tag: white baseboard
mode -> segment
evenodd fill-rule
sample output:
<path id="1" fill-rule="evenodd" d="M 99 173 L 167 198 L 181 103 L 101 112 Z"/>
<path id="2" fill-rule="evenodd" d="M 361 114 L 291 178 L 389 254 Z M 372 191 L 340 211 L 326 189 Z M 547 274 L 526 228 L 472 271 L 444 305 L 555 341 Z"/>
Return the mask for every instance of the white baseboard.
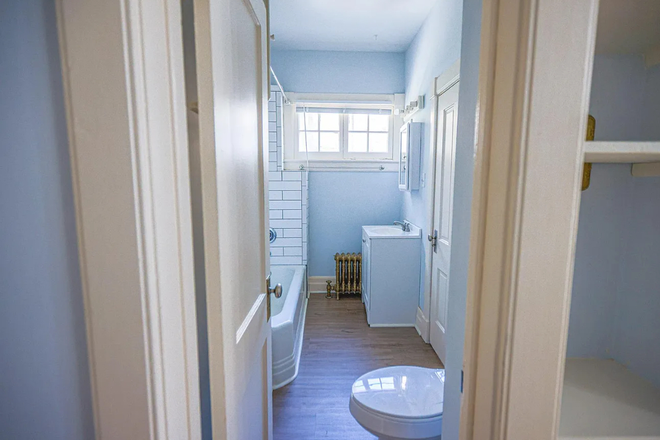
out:
<path id="1" fill-rule="evenodd" d="M 421 336 L 425 343 L 430 343 L 429 326 L 429 321 L 424 315 L 423 311 L 418 307 L 416 316 L 416 320 L 415 327 L 419 335 Z"/>
<path id="2" fill-rule="evenodd" d="M 334 284 L 335 276 L 333 275 L 329 276 L 312 276 L 308 277 L 309 289 L 310 293 L 327 293 L 327 280 L 331 280 Z"/>

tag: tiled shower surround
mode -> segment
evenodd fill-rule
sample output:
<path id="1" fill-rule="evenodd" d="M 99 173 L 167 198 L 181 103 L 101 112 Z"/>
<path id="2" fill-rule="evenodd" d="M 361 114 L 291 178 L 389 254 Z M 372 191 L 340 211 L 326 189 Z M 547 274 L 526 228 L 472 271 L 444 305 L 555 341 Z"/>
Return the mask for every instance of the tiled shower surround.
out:
<path id="1" fill-rule="evenodd" d="M 308 231 L 308 171 L 283 171 L 282 164 L 282 111 L 283 97 L 280 91 L 274 90 L 269 103 L 269 187 L 270 227 L 276 230 L 277 239 L 270 245 L 271 265 L 307 265 Z"/>

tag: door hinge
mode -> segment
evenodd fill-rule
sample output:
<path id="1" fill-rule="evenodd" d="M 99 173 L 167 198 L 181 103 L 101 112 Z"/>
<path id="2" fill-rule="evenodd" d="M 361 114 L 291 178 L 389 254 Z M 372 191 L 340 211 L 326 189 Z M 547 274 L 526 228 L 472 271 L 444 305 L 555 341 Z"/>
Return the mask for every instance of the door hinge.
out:
<path id="1" fill-rule="evenodd" d="M 437 248 L 438 235 L 438 231 L 436 230 L 434 230 L 432 235 L 429 234 L 427 237 L 428 240 L 431 244 L 433 251 L 436 252 Z"/>

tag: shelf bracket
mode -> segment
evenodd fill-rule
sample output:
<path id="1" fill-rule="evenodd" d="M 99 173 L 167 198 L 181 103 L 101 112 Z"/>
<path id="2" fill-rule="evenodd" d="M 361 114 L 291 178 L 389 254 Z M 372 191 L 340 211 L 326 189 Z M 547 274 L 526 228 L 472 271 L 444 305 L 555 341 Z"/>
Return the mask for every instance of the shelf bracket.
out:
<path id="1" fill-rule="evenodd" d="M 649 162 L 647 163 L 633 163 L 631 168 L 631 172 L 632 176 L 637 177 L 655 177 L 660 176 L 660 162 Z"/>
<path id="2" fill-rule="evenodd" d="M 582 185 L 581 190 L 584 191 L 589 188 L 590 184 L 591 171 L 592 167 L 592 163 L 585 163 L 583 169 L 582 181 Z M 589 114 L 588 119 L 586 139 L 588 141 L 593 141 L 595 137 L 595 126 L 596 122 L 594 117 Z"/>

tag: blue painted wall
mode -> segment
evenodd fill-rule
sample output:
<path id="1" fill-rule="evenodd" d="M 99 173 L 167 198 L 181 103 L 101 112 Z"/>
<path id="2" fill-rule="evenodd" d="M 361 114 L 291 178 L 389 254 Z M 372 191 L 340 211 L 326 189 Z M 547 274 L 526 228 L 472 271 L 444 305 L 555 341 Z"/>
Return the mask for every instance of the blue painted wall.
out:
<path id="1" fill-rule="evenodd" d="M 630 165 L 624 164 L 593 164 L 590 188 L 582 193 L 577 239 L 567 352 L 568 357 L 581 357 L 610 358 L 614 328 L 616 298 L 619 285 L 619 267 L 623 244 L 627 213 L 625 208 L 629 194 L 628 187 L 631 180 Z"/>
<path id="2" fill-rule="evenodd" d="M 621 286 L 617 300 L 618 314 L 616 318 L 617 331 L 613 343 L 613 351 L 615 358 L 660 387 L 660 306 L 660 217 L 660 178 L 633 178 L 629 209 L 629 235 L 625 242 L 624 253 L 626 260 L 621 268 L 622 272 Z M 642 127 L 642 139 L 660 141 L 660 64 L 646 70 L 646 84 L 644 96 L 644 115 Z"/>
<path id="3" fill-rule="evenodd" d="M 285 91 L 305 93 L 355 93 L 359 94 L 380 93 L 403 93 L 405 87 L 404 54 L 400 53 L 378 52 L 345 52 L 323 51 L 273 51 L 271 55 L 271 64 Z"/>
<path id="4" fill-rule="evenodd" d="M 92 407 L 72 190 L 55 10 L 55 1 L 0 1 L 0 321 L 0 438 L 17 440 L 46 439 L 86 440 L 94 438 Z"/>
<path id="5" fill-rule="evenodd" d="M 594 164 L 592 171 L 592 183 L 590 188 L 582 194 L 576 249 L 576 254 L 567 353 L 571 357 L 593 357 L 606 359 L 611 358 L 617 298 L 620 280 L 620 265 L 625 234 L 629 186 L 632 181 L 629 164 Z M 596 140 L 621 140 L 640 139 L 642 131 L 646 73 L 641 56 L 598 56 L 594 59 L 590 112 L 596 119 Z"/>
<path id="6" fill-rule="evenodd" d="M 401 217 L 401 194 L 398 190 L 397 173 L 385 172 L 311 171 L 309 177 L 309 234 L 308 267 L 310 276 L 334 276 L 335 267 L 333 257 L 336 252 L 361 252 L 361 226 L 368 224 L 388 224 Z M 404 89 L 404 54 L 393 53 L 304 51 L 273 51 L 271 58 L 271 64 L 285 91 L 304 93 L 355 93 L 359 94 L 380 93 L 402 93 Z"/>
<path id="7" fill-rule="evenodd" d="M 660 212 L 660 176 L 651 178 L 630 178 L 629 195 L 625 207 L 627 216 L 624 232 L 623 249 L 619 275 L 618 292 L 615 308 L 616 312 L 611 354 L 613 358 L 660 387 Z"/>
<path id="8" fill-rule="evenodd" d="M 596 119 L 596 140 L 642 140 L 643 113 L 645 92 L 646 74 L 642 55 L 626 55 L 612 56 L 596 55 L 594 62 L 592 81 L 592 90 L 590 102 L 590 112 Z"/>
<path id="9" fill-rule="evenodd" d="M 336 252 L 361 252 L 361 229 L 362 225 L 390 224 L 399 218 L 401 207 L 401 198 L 397 183 L 398 174 L 389 172 L 326 172 L 314 171 L 309 174 L 310 197 L 309 204 L 310 224 L 309 271 L 312 276 L 334 275 L 335 265 L 333 257 Z"/>
<path id="10" fill-rule="evenodd" d="M 646 71 L 646 84 L 644 98 L 644 114 L 647 115 L 644 119 L 642 130 L 644 140 L 660 140 L 660 123 L 657 122 L 660 115 L 660 65 L 656 65 Z"/>
<path id="11" fill-rule="evenodd" d="M 591 187 L 582 193 L 567 351 L 568 356 L 580 357 L 613 358 L 660 386 L 660 303 L 660 215 L 660 178 L 632 178 L 629 164 L 594 164 Z M 657 121 L 660 116 L 660 67 L 646 70 L 641 56 L 595 56 L 590 113 L 596 117 L 596 140 L 660 140 Z"/>
<path id="12" fill-rule="evenodd" d="M 432 84 L 434 78 L 440 75 L 458 59 L 460 55 L 462 11 L 462 0 L 438 0 L 405 55 L 406 87 L 406 103 L 416 99 L 420 95 L 426 95 L 427 103 L 431 101 L 433 91 Z M 423 236 L 426 236 L 427 206 L 431 186 L 423 184 L 419 191 L 403 192 L 402 217 L 421 227 Z M 432 110 L 431 106 L 428 105 L 414 116 L 413 121 L 424 123 L 424 136 L 422 158 L 422 171 L 426 172 L 429 160 L 431 135 L 430 126 Z M 419 306 L 424 310 L 424 284 L 422 279 L 419 301 Z M 425 252 L 421 248 L 422 258 L 422 269 L 425 264 Z"/>

